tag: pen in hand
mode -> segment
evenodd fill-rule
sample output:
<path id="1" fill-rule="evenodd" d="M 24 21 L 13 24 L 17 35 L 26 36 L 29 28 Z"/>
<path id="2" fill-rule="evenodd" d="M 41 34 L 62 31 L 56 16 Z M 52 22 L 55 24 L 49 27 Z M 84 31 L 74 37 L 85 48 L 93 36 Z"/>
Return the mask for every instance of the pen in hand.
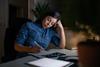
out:
<path id="1" fill-rule="evenodd" d="M 35 45 L 36 45 L 43 50 L 46 50 L 41 46 L 35 41 L 34 40 Z"/>

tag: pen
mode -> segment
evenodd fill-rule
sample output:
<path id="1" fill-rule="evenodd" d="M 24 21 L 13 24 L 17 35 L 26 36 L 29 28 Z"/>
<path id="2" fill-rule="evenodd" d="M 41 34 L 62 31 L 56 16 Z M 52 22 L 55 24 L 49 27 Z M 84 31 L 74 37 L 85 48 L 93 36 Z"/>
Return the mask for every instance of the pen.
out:
<path id="1" fill-rule="evenodd" d="M 35 41 L 34 40 L 35 45 L 36 45 L 42 49 L 42 50 L 46 50 L 41 46 Z"/>

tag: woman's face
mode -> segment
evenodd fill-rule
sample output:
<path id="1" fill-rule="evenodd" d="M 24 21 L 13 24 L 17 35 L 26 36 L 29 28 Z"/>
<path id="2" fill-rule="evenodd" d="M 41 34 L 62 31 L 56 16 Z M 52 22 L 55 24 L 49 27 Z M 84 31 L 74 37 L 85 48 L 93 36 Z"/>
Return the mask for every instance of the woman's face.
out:
<path id="1" fill-rule="evenodd" d="M 45 28 L 49 28 L 56 24 L 57 20 L 56 18 L 49 16 L 48 16 L 44 18 L 42 22 L 42 26 Z"/>

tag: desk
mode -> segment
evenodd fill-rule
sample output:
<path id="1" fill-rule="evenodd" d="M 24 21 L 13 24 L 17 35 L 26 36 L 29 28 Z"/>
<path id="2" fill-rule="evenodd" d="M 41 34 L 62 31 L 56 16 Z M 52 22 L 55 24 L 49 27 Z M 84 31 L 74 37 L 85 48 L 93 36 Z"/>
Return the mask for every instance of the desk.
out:
<path id="1" fill-rule="evenodd" d="M 0 67 L 30 67 L 27 65 L 25 65 L 25 63 L 31 61 L 36 60 L 36 58 L 32 56 L 25 56 L 27 57 L 20 58 L 13 61 L 12 61 L 5 63 L 0 64 Z M 77 51 L 76 50 L 72 50 L 62 49 L 51 49 L 47 51 L 43 51 L 39 53 L 35 54 L 36 55 L 42 55 L 49 54 L 55 52 L 60 52 L 65 54 L 69 56 L 77 56 Z"/>

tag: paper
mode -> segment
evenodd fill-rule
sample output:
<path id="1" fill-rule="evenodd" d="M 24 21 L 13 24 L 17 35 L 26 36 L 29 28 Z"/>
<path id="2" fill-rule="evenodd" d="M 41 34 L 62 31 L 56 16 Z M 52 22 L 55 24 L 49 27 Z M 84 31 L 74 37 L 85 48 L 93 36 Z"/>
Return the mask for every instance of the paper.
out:
<path id="1" fill-rule="evenodd" d="M 57 59 L 45 58 L 41 58 L 43 59 L 39 59 L 34 61 L 28 62 L 28 64 L 39 67 L 62 67 L 66 66 L 70 64 L 71 63 L 67 61 L 55 60 Z"/>

